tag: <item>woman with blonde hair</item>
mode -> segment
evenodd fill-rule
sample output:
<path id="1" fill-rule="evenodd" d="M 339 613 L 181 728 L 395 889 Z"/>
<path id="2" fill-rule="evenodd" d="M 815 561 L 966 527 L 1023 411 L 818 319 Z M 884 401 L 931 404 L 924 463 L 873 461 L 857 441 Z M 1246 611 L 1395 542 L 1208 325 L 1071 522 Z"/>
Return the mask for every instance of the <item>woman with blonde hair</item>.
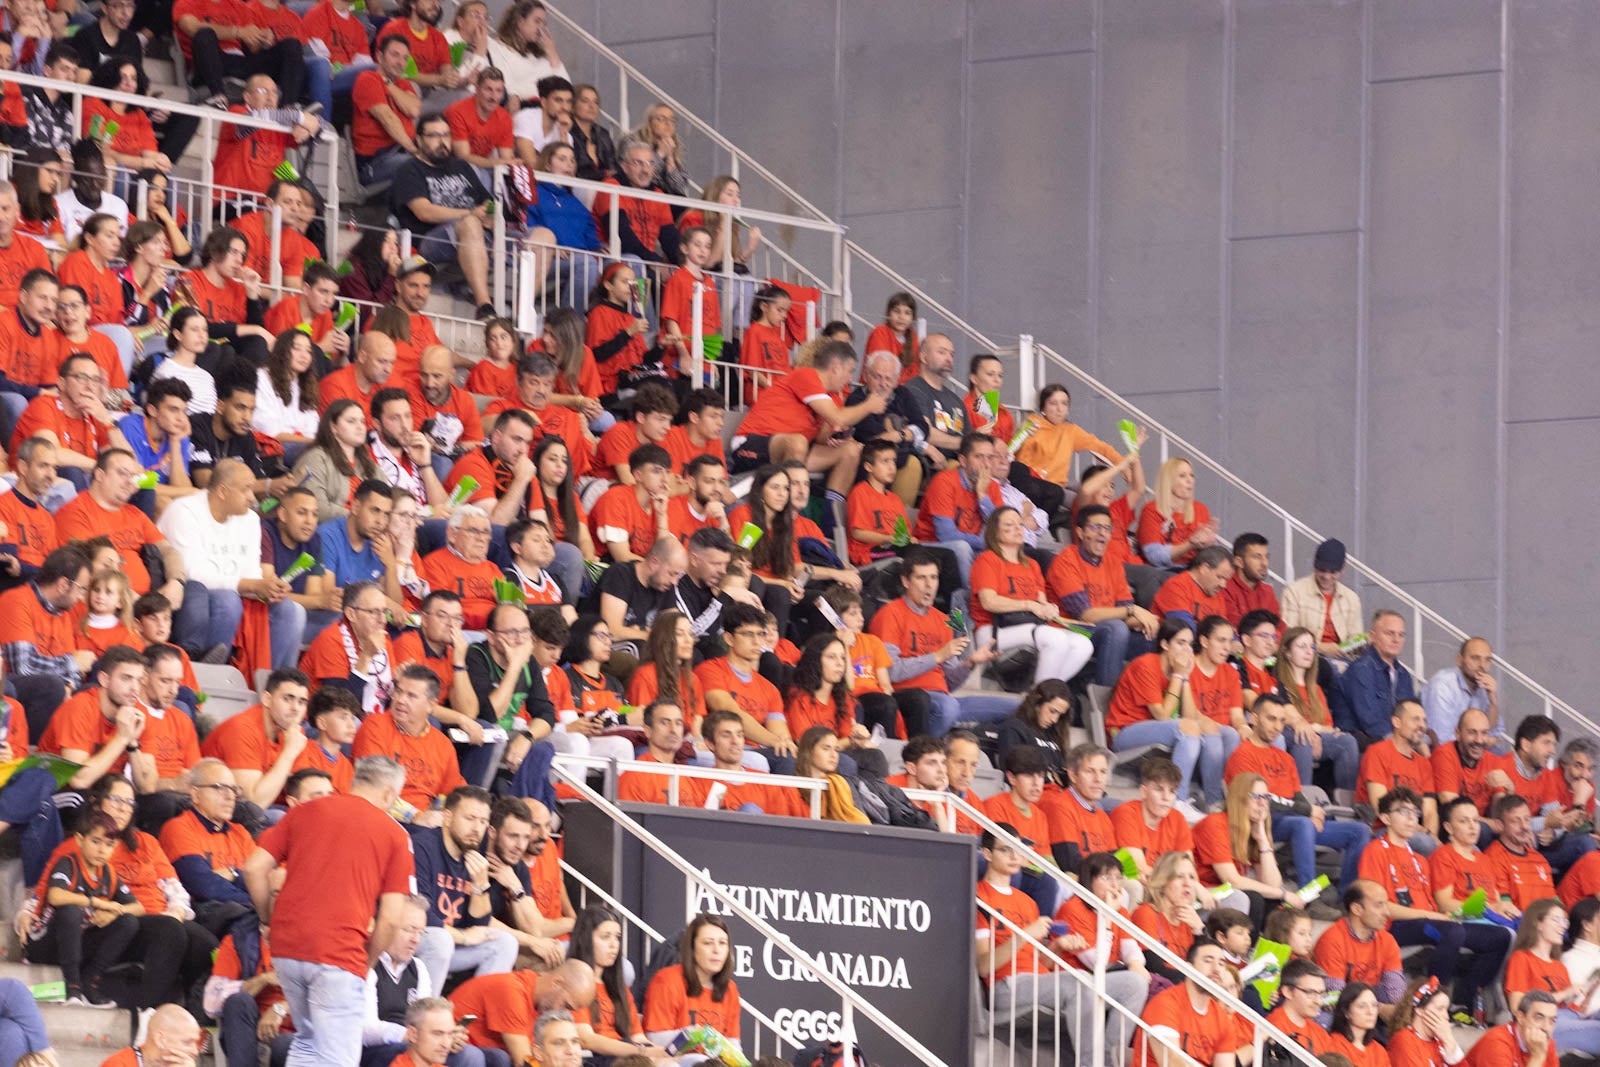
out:
<path id="1" fill-rule="evenodd" d="M 658 102 L 646 109 L 642 123 L 632 134 L 655 149 L 657 160 L 654 182 L 663 192 L 677 196 L 690 196 L 691 190 L 685 168 L 682 146 L 677 135 L 677 121 L 675 113 L 669 105 Z"/>
<path id="2" fill-rule="evenodd" d="M 1353 802 L 1358 775 L 1360 755 L 1356 739 L 1333 725 L 1326 695 L 1318 680 L 1319 663 L 1316 636 L 1307 628 L 1295 627 L 1285 632 L 1280 642 L 1272 672 L 1278 683 L 1278 691 L 1289 703 L 1289 721 L 1284 734 L 1286 749 L 1295 760 L 1301 783 L 1311 783 L 1314 764 L 1325 762 L 1330 768 L 1335 803 L 1348 805 Z"/>
<path id="3" fill-rule="evenodd" d="M 1164 853 L 1157 859 L 1145 883 L 1145 900 L 1131 914 L 1132 922 L 1180 958 L 1184 958 L 1196 938 L 1205 928 L 1197 904 L 1201 891 L 1196 865 L 1190 852 L 1177 850 Z M 1146 965 L 1150 971 L 1176 982 L 1182 982 L 1182 975 L 1153 953 L 1146 953 Z"/>
<path id="4" fill-rule="evenodd" d="M 1174 457 L 1163 463 L 1157 473 L 1154 499 L 1146 503 L 1141 512 L 1137 530 L 1137 539 L 1146 562 L 1154 566 L 1178 569 L 1185 567 L 1198 549 L 1217 543 L 1218 525 L 1205 505 L 1194 498 L 1195 475 L 1192 464 L 1186 459 Z"/>
<path id="5" fill-rule="evenodd" d="M 1241 772 L 1227 786 L 1224 810 L 1206 816 L 1193 827 L 1196 864 L 1201 883 L 1213 889 L 1226 884 L 1245 897 L 1246 906 L 1238 909 L 1250 915 L 1253 928 L 1261 928 L 1269 902 L 1279 902 L 1290 908 L 1301 904 L 1286 885 L 1274 853 L 1270 788 L 1261 774 Z"/>

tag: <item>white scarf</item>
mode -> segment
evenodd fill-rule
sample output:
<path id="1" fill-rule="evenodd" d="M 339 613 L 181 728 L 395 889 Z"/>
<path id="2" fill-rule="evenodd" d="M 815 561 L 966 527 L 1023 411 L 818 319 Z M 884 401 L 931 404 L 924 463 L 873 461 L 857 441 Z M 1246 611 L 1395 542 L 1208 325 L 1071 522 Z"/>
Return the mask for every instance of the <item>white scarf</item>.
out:
<path id="1" fill-rule="evenodd" d="M 346 622 L 340 622 L 340 633 L 352 674 L 363 678 L 367 684 L 362 695 L 363 714 L 371 714 L 388 706 L 393 689 L 394 681 L 386 646 L 373 656 L 367 675 L 357 674 L 358 651 L 352 631 Z"/>
<path id="2" fill-rule="evenodd" d="M 386 445 L 378 431 L 369 431 L 368 439 L 370 451 L 379 469 L 390 484 L 405 489 L 417 500 L 419 507 L 426 508 L 428 503 L 422 481 L 417 471 L 417 467 L 403 450 L 397 454 Z"/>

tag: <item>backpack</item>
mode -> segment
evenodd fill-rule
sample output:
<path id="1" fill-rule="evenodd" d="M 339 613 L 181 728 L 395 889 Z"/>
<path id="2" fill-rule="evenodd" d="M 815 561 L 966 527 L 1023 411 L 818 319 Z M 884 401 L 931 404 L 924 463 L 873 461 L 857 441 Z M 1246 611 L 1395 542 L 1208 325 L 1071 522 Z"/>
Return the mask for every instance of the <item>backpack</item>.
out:
<path id="1" fill-rule="evenodd" d="M 856 792 L 868 791 L 887 808 L 887 826 L 933 830 L 937 828 L 931 816 L 913 804 L 901 789 L 882 780 L 860 775 L 850 781 Z"/>

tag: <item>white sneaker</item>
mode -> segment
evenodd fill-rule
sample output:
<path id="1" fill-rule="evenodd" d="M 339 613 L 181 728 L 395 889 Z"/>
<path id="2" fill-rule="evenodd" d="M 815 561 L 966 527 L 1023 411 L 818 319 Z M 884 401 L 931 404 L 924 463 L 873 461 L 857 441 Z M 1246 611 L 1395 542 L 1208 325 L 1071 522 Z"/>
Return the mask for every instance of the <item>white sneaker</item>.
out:
<path id="1" fill-rule="evenodd" d="M 1174 805 L 1174 809 L 1192 826 L 1204 818 L 1206 813 L 1188 800 L 1179 800 Z"/>

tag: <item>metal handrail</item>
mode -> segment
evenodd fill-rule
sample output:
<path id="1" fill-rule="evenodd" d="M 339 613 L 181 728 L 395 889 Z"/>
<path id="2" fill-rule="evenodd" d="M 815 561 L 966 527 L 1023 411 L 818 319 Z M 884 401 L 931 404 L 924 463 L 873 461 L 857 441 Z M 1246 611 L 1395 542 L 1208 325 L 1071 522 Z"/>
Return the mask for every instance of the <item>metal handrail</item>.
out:
<path id="1" fill-rule="evenodd" d="M 607 760 L 614 767 L 618 780 L 623 774 L 631 772 L 670 777 L 668 804 L 676 807 L 678 803 L 678 781 L 682 777 L 705 779 L 726 783 L 771 785 L 799 790 L 810 794 L 809 800 L 812 818 L 820 818 L 820 797 L 827 787 L 825 782 L 819 779 L 746 770 L 732 771 L 686 764 L 663 764 L 658 762 Z M 567 760 L 571 762 L 569 757 L 559 755 L 554 758 L 557 763 Z"/>
<path id="2" fill-rule="evenodd" d="M 148 111 L 163 111 L 281 132 L 292 132 L 292 126 L 256 117 L 247 113 L 237 113 L 209 106 L 174 101 L 164 98 L 99 88 L 79 82 L 56 79 L 9 70 L 0 70 L 0 82 L 13 82 L 21 85 L 51 89 L 70 95 L 81 97 L 88 96 L 109 102 L 122 103 Z"/>
<path id="3" fill-rule="evenodd" d="M 860 996 L 852 987 L 824 969 L 817 967 L 808 953 L 796 946 L 788 936 L 748 908 L 615 804 L 591 788 L 581 774 L 574 774 L 555 762 L 551 772 L 565 782 L 585 800 L 638 840 L 711 898 L 765 938 L 815 977 L 816 981 L 841 999 L 847 1014 L 857 1014 L 870 1021 L 904 1049 L 931 1067 L 946 1067 L 944 1062 L 875 1006 Z M 1307 1067 L 1321 1067 L 1314 1061 Z"/>
<path id="4" fill-rule="evenodd" d="M 668 106 L 697 131 L 735 158 L 741 166 L 747 167 L 783 195 L 821 221 L 833 222 L 832 218 L 778 178 L 747 153 L 734 144 L 674 98 L 554 5 L 547 5 L 547 13 L 598 55 L 655 96 L 659 102 Z"/>
<path id="5" fill-rule="evenodd" d="M 1027 862 L 1047 874 L 1068 894 L 1087 904 L 1094 912 L 1102 929 L 1114 927 L 1121 933 L 1135 939 L 1146 952 L 1152 952 L 1165 963 L 1218 999 L 1230 1011 L 1246 1013 L 1267 1036 L 1291 1048 L 1291 1052 L 1307 1067 L 1321 1067 L 1320 1062 L 1270 1022 L 1219 985 L 1193 969 L 1190 965 L 1083 886 L 1077 879 L 1061 871 L 1050 857 L 1045 856 L 1026 845 L 1015 835 L 1004 830 L 985 813 L 949 791 L 903 788 L 908 799 L 950 804 L 997 839 L 1004 842 Z"/>

